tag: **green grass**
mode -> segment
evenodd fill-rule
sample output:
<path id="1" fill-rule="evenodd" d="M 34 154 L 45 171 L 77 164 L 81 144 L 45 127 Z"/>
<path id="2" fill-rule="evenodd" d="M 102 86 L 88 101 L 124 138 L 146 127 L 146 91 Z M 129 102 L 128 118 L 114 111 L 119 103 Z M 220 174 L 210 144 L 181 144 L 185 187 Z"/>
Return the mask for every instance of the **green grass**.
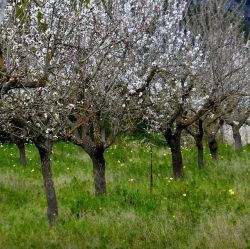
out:
<path id="1" fill-rule="evenodd" d="M 10 144 L 0 145 L 0 249 L 7 249 L 16 248 L 20 249 L 39 248 L 54 249 L 61 248 L 65 249 L 84 248 L 139 248 L 148 249 L 157 248 L 204 249 L 208 248 L 219 249 L 250 248 L 250 146 L 245 146 L 243 153 L 236 153 L 231 146 L 221 145 L 220 150 L 221 159 L 213 163 L 206 148 L 205 154 L 206 168 L 200 171 L 196 165 L 196 150 L 191 148 L 183 148 L 185 178 L 179 182 L 171 179 L 171 161 L 169 149 L 160 144 L 153 149 L 154 186 L 153 193 L 149 193 L 149 179 L 150 153 L 147 147 L 136 140 L 120 139 L 119 143 L 110 148 L 105 155 L 107 163 L 107 185 L 108 195 L 100 197 L 94 197 L 91 161 L 81 148 L 76 147 L 68 143 L 59 143 L 54 146 L 52 163 L 60 213 L 58 223 L 50 230 L 46 218 L 46 202 L 37 151 L 33 145 L 27 145 L 28 166 L 24 167 L 19 166 L 16 146 Z M 230 194 L 229 189 L 234 191 L 234 195 Z"/>

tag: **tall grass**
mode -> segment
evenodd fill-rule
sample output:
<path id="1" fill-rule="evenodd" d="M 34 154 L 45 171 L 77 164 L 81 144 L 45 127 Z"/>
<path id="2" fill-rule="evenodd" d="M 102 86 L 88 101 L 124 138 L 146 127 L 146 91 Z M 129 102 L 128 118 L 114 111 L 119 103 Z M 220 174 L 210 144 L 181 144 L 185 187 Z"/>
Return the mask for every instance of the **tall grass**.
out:
<path id="1" fill-rule="evenodd" d="M 100 197 L 94 197 L 94 191 L 91 161 L 81 149 L 68 143 L 59 143 L 54 146 L 52 164 L 60 211 L 58 223 L 51 229 L 48 228 L 46 216 L 46 202 L 37 151 L 33 145 L 27 145 L 28 166 L 24 167 L 19 166 L 16 146 L 10 144 L 0 145 L 0 248 L 6 249 L 17 248 L 42 248 L 51 249 L 60 248 L 64 249 L 85 248 L 196 248 L 202 249 L 211 248 L 225 249 L 242 248 L 250 248 L 250 151 L 250 146 L 245 146 L 243 153 L 236 153 L 231 146 L 220 145 L 220 160 L 213 162 L 206 148 L 205 153 L 206 167 L 201 171 L 196 165 L 196 152 L 194 148 L 183 148 L 185 179 L 176 182 L 172 178 L 171 161 L 169 149 L 161 144 L 156 144 L 153 148 L 153 167 L 154 181 L 153 194 L 149 190 L 150 151 L 146 145 L 134 140 L 120 139 L 120 141 L 106 152 L 108 195 Z"/>

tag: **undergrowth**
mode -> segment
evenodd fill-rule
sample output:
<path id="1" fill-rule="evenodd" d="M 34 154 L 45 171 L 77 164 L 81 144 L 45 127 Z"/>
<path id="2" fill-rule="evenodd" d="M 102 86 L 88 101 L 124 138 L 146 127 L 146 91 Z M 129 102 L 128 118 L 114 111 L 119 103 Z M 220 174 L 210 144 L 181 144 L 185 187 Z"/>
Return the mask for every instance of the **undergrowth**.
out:
<path id="1" fill-rule="evenodd" d="M 183 180 L 175 181 L 172 176 L 170 151 L 164 143 L 154 141 L 152 149 L 153 153 L 152 157 L 154 182 L 153 193 L 149 192 L 150 146 L 148 138 L 142 142 L 131 138 L 122 138 L 114 145 L 107 150 L 105 154 L 107 170 L 107 195 L 99 197 L 94 197 L 94 190 L 91 161 L 81 148 L 76 147 L 69 143 L 58 143 L 54 145 L 52 162 L 53 168 L 53 175 L 57 193 L 60 214 L 57 224 L 49 230 L 46 218 L 46 203 L 38 155 L 33 145 L 29 144 L 26 147 L 28 162 L 26 167 L 19 166 L 17 150 L 14 144 L 0 144 L 0 248 L 6 249 L 17 248 L 71 249 L 78 248 L 151 248 L 195 248 L 204 249 L 208 248 L 219 249 L 250 248 L 250 188 L 249 184 L 250 176 L 250 146 L 245 146 L 244 151 L 237 154 L 230 145 L 220 145 L 220 159 L 213 162 L 206 147 L 205 154 L 206 167 L 200 171 L 196 164 L 196 148 L 183 147 L 184 169 L 185 176 Z"/>

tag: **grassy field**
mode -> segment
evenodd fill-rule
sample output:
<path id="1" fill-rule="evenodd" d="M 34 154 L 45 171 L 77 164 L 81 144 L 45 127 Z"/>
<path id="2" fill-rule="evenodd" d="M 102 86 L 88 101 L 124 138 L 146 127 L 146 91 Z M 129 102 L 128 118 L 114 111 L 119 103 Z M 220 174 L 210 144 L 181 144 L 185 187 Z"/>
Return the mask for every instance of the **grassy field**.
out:
<path id="1" fill-rule="evenodd" d="M 107 179 L 108 195 L 101 197 L 94 197 L 91 162 L 87 155 L 79 148 L 67 143 L 59 143 L 54 146 L 53 153 L 53 172 L 58 198 L 60 215 L 58 222 L 53 228 L 49 230 L 46 215 L 46 202 L 37 151 L 33 145 L 27 145 L 28 166 L 24 167 L 18 166 L 17 148 L 13 145 L 0 145 L 0 249 L 7 249 L 15 248 L 22 249 L 40 248 L 53 249 L 61 248 L 65 249 L 84 248 L 132 248 L 155 249 L 161 248 L 200 249 L 212 248 L 217 249 L 250 248 L 250 146 L 245 147 L 243 152 L 239 154 L 235 152 L 231 146 L 221 145 L 220 150 L 221 159 L 213 163 L 207 150 L 205 155 L 206 163 L 206 168 L 200 171 L 196 166 L 196 154 L 195 149 L 183 148 L 185 179 L 180 181 L 174 181 L 171 177 L 171 162 L 169 149 L 161 146 L 153 148 L 154 192 L 149 193 L 149 179 L 150 153 L 148 148 L 137 141 L 120 139 L 121 141 L 109 149 L 105 155 L 107 162 Z"/>

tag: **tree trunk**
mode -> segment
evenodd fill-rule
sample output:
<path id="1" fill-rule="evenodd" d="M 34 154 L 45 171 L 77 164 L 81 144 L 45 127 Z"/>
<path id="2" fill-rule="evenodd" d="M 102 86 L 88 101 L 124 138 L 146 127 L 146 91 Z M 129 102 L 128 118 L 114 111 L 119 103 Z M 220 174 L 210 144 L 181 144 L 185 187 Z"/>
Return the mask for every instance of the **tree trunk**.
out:
<path id="1" fill-rule="evenodd" d="M 184 176 L 183 171 L 183 165 L 181 149 L 181 130 L 177 130 L 173 136 L 170 128 L 165 133 L 164 135 L 167 142 L 170 147 L 172 155 L 172 162 L 173 170 L 173 174 L 175 178 L 181 178 Z"/>
<path id="2" fill-rule="evenodd" d="M 216 140 L 216 136 L 212 134 L 209 134 L 208 137 L 208 141 L 210 152 L 211 155 L 214 160 L 217 160 L 219 156 L 218 153 L 218 145 Z"/>
<path id="3" fill-rule="evenodd" d="M 202 140 L 199 136 L 197 139 L 196 137 L 196 143 L 198 155 L 198 167 L 200 168 L 204 168 L 204 150 Z"/>
<path id="4" fill-rule="evenodd" d="M 19 161 L 20 165 L 25 166 L 27 162 L 26 157 L 25 149 L 25 145 L 24 140 L 16 136 L 12 135 L 10 135 L 10 138 L 12 142 L 16 144 L 19 150 Z"/>
<path id="5" fill-rule="evenodd" d="M 106 187 L 105 168 L 105 164 L 104 153 L 104 149 L 102 148 L 97 148 L 99 149 L 95 149 L 93 153 L 91 153 L 90 157 L 91 157 L 93 164 L 93 170 L 95 189 L 95 194 L 97 195 L 101 195 L 106 193 Z"/>
<path id="6" fill-rule="evenodd" d="M 26 158 L 25 145 L 23 141 L 18 142 L 16 143 L 19 150 L 19 161 L 20 165 L 25 166 L 26 166 L 27 162 Z"/>
<path id="7" fill-rule="evenodd" d="M 38 149 L 40 156 L 42 173 L 43 177 L 45 190 L 46 194 L 47 202 L 48 205 L 47 212 L 49 224 L 51 226 L 54 224 L 58 215 L 58 210 L 56 194 L 52 177 L 51 165 L 50 161 L 52 149 L 52 141 L 49 140 L 45 138 L 43 138 L 41 142 L 41 140 L 37 141 L 38 139 L 34 141 L 36 146 Z"/>
<path id="8" fill-rule="evenodd" d="M 235 148 L 237 151 L 241 151 L 243 148 L 242 141 L 239 129 L 238 127 L 232 127 L 233 132 L 233 136 L 234 140 Z"/>
<path id="9" fill-rule="evenodd" d="M 203 136 L 204 134 L 203 129 L 203 125 L 201 120 L 199 120 L 199 133 L 195 138 L 195 140 L 197 148 L 198 156 L 198 167 L 200 168 L 204 168 L 204 155 L 203 140 Z"/>

